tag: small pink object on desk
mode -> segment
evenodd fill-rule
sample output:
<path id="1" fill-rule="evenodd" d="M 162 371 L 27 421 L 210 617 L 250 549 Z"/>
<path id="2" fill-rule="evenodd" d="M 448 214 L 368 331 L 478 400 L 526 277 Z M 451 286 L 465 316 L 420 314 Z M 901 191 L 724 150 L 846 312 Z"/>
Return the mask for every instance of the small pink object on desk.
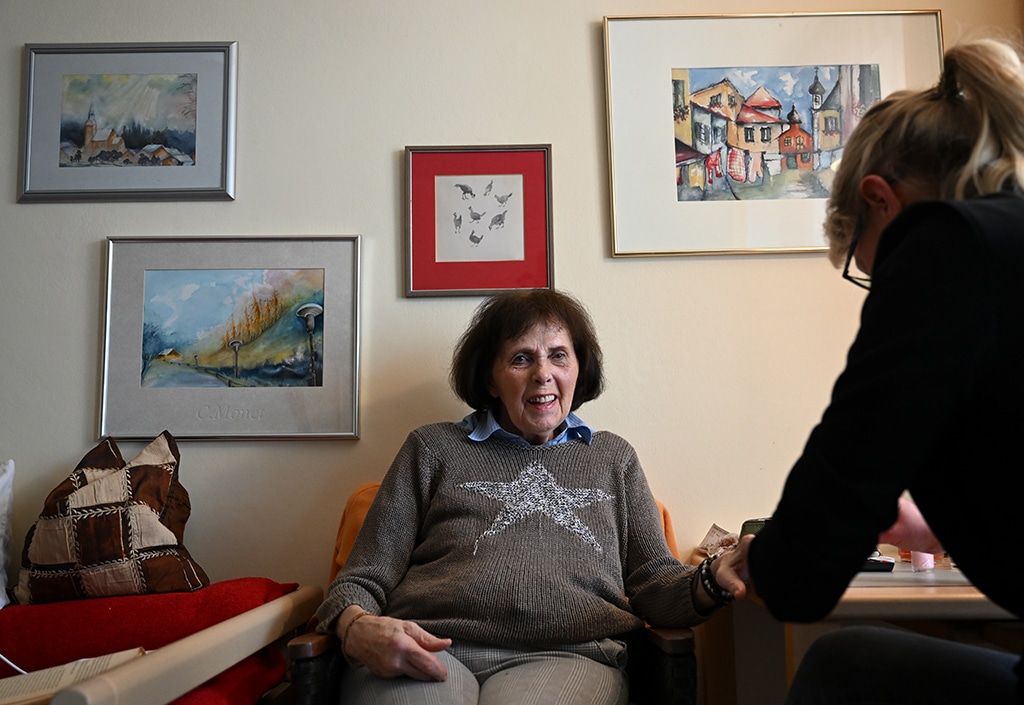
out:
<path id="1" fill-rule="evenodd" d="M 916 572 L 926 572 L 935 569 L 935 556 L 931 553 L 916 551 L 911 551 L 911 560 L 912 570 Z"/>

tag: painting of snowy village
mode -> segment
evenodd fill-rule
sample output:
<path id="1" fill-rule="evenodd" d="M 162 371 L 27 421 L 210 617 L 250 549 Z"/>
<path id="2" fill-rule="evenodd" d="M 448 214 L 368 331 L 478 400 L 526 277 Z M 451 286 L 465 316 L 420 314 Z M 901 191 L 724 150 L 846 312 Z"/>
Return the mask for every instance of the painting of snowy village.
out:
<path id="1" fill-rule="evenodd" d="M 678 202 L 800 198 L 825 198 L 829 195 L 834 164 L 839 160 L 849 135 L 865 110 L 881 98 L 878 64 L 736 68 L 672 68 L 672 95 L 675 142 L 676 187 Z"/>
<path id="2" fill-rule="evenodd" d="M 88 167 L 195 166 L 196 155 L 197 73 L 179 74 L 62 75 L 59 167 Z"/>
<path id="3" fill-rule="evenodd" d="M 218 387 L 278 387 L 323 386 L 323 331 L 324 269 L 270 270 L 146 270 L 144 275 L 141 386 L 147 388 Z"/>

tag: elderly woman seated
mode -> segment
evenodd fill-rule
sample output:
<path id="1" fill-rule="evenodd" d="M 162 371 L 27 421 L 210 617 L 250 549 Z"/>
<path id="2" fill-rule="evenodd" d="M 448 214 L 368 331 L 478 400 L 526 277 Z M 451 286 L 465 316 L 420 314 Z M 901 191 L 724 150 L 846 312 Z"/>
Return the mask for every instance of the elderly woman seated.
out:
<path id="1" fill-rule="evenodd" d="M 644 626 L 683 627 L 700 623 L 745 587 L 736 577 L 717 584 L 718 569 L 732 560 L 730 554 L 695 569 L 673 558 L 666 544 L 657 507 L 634 449 L 617 434 L 593 430 L 573 412 L 603 390 L 602 356 L 591 319 L 576 299 L 556 291 L 540 290 L 500 294 L 484 302 L 456 347 L 450 377 L 455 393 L 475 411 L 461 421 L 426 425 L 411 432 L 390 468 L 350 556 L 318 612 L 320 630 L 336 633 L 349 663 L 342 686 L 343 703 L 517 703 L 614 704 L 627 702 L 626 651 L 618 636 Z"/>

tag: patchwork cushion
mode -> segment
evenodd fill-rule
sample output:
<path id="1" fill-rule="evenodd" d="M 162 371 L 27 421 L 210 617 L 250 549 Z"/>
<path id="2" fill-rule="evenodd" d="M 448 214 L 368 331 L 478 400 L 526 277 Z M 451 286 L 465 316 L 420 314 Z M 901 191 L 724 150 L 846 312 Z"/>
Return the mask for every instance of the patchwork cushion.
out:
<path id="1" fill-rule="evenodd" d="M 48 495 L 41 514 L 26 536 L 19 582 L 14 592 L 18 602 L 24 604 L 63 601 L 77 598 L 191 591 L 210 584 L 207 576 L 182 544 L 185 524 L 191 512 L 188 493 L 178 480 L 179 452 L 171 433 L 165 431 L 126 464 L 114 440 L 106 439 L 84 456 L 73 473 Z"/>

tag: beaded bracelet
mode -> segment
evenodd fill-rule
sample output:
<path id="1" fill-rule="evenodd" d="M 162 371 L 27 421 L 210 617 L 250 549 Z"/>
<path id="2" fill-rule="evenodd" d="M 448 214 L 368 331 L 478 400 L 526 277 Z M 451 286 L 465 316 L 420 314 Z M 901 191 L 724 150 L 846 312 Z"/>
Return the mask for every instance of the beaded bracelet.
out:
<path id="1" fill-rule="evenodd" d="M 718 606 L 723 606 L 733 601 L 734 597 L 731 593 L 720 586 L 711 570 L 711 564 L 719 557 L 717 555 L 707 557 L 700 565 L 698 571 L 699 578 L 705 591 L 712 600 Z"/>

